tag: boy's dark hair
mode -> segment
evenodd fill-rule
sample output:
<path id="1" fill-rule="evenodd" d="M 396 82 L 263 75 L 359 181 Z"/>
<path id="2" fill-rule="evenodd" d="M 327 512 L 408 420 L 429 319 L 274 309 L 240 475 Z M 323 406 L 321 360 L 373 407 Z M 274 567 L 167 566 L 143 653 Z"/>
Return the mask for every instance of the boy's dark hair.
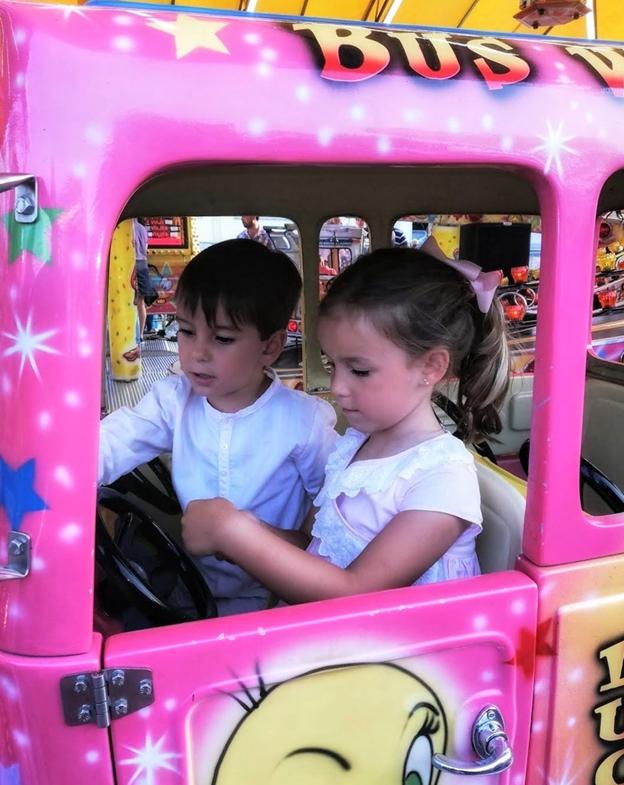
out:
<path id="1" fill-rule="evenodd" d="M 236 327 L 248 324 L 256 327 L 263 341 L 276 331 L 286 329 L 300 295 L 302 284 L 300 275 L 291 259 L 282 252 L 273 250 L 254 240 L 234 239 L 218 243 L 203 250 L 190 261 L 179 279 L 175 301 L 193 314 L 200 305 L 209 325 L 215 325 L 217 308 L 220 307 Z"/>

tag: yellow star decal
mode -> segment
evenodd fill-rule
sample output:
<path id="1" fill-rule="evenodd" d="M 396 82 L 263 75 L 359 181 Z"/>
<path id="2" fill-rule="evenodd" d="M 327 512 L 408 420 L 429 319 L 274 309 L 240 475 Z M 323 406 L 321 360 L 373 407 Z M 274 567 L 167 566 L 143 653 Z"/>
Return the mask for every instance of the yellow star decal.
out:
<path id="1" fill-rule="evenodd" d="M 229 51 L 216 34 L 229 23 L 199 20 L 195 17 L 183 14 L 177 14 L 175 22 L 166 21 L 159 19 L 152 19 L 147 23 L 153 28 L 174 36 L 176 45 L 176 57 L 180 59 L 198 48 L 202 48 L 229 55 Z"/>

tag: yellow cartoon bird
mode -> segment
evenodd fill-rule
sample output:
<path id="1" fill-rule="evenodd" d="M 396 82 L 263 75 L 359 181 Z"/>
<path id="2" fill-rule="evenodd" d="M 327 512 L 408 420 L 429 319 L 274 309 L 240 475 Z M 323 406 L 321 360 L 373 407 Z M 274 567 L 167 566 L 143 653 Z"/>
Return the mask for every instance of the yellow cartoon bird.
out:
<path id="1" fill-rule="evenodd" d="M 212 785 L 373 785 L 434 785 L 439 774 L 432 766 L 433 753 L 446 751 L 447 725 L 443 707 L 434 692 L 418 677 L 400 667 L 390 664 L 358 664 L 324 669 L 307 673 L 266 690 L 260 678 L 260 694 L 233 733 L 225 747 L 216 768 Z"/>

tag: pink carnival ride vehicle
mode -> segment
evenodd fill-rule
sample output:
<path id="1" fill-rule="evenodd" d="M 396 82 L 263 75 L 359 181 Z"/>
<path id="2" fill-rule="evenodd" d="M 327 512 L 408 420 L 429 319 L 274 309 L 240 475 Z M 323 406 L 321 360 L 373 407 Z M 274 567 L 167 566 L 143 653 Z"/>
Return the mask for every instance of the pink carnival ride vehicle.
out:
<path id="1" fill-rule="evenodd" d="M 2 785 L 244 785 L 339 785 L 427 785 L 454 782 L 454 771 L 510 785 L 621 782 L 624 754 L 621 712 L 624 652 L 624 519 L 616 485 L 623 489 L 624 381 L 622 366 L 588 355 L 598 214 L 624 206 L 624 152 L 620 141 L 624 101 L 624 55 L 616 45 L 254 17 L 145 6 L 59 7 L 1 1 L 0 144 L 2 190 L 0 348 L 0 779 Z M 184 616 L 156 597 L 168 621 L 196 617 L 194 621 L 131 630 L 103 617 L 93 594 L 102 568 L 95 569 L 98 436 L 107 263 L 112 234 L 120 219 L 138 216 L 250 213 L 288 216 L 300 230 L 304 283 L 303 335 L 305 389 L 322 392 L 328 381 L 314 334 L 318 296 L 318 229 L 329 216 L 356 215 L 367 221 L 373 248 L 400 215 L 443 213 L 523 213 L 541 215 L 543 236 L 534 375 L 515 375 L 499 452 L 517 453 L 531 430 L 530 472 L 526 490 L 486 460 L 478 464 L 486 525 L 479 552 L 485 573 L 477 578 L 211 619 L 206 598 L 197 588 L 203 610 Z M 578 493 L 581 456 L 597 467 L 592 492 Z M 103 560 L 105 569 L 141 560 L 118 544 Z M 166 563 L 177 565 L 176 546 L 161 539 L 145 547 L 151 555 L 175 554 Z M 599 493 L 609 477 L 614 495 Z M 116 520 L 109 507 L 102 526 Z"/>

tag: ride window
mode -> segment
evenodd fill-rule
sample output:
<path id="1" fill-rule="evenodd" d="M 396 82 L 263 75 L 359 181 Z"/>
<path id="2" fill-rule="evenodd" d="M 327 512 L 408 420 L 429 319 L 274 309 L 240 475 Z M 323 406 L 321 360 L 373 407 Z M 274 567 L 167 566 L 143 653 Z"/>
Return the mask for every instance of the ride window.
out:
<path id="1" fill-rule="evenodd" d="M 124 221 L 117 228 L 111 246 L 103 411 L 108 413 L 123 405 L 135 406 L 154 382 L 171 374 L 181 374 L 178 359 L 175 296 L 178 280 L 189 261 L 203 249 L 222 241 L 239 237 L 249 237 L 287 255 L 301 274 L 301 257 L 298 227 L 288 218 L 264 216 L 207 216 L 197 217 L 154 216 L 143 219 L 147 230 L 147 279 L 137 279 L 132 247 L 133 221 Z M 275 364 L 277 373 L 291 380 L 297 374 L 301 375 L 301 301 L 288 322 L 284 351 Z M 142 341 L 139 334 L 139 296 L 142 286 L 145 295 L 146 316 Z"/>
<path id="2" fill-rule="evenodd" d="M 329 218 L 323 223 L 319 238 L 319 294 L 322 298 L 331 279 L 355 261 L 360 255 L 368 250 L 370 234 L 368 226 L 362 218 L 350 216 L 335 216 Z"/>
<path id="3" fill-rule="evenodd" d="M 594 261 L 594 286 L 592 304 L 592 326 L 591 345 L 587 361 L 582 449 L 580 475 L 581 504 L 584 511 L 594 515 L 606 515 L 624 511 L 624 463 L 621 458 L 624 435 L 624 213 L 618 209 L 599 215 L 599 228 Z"/>

